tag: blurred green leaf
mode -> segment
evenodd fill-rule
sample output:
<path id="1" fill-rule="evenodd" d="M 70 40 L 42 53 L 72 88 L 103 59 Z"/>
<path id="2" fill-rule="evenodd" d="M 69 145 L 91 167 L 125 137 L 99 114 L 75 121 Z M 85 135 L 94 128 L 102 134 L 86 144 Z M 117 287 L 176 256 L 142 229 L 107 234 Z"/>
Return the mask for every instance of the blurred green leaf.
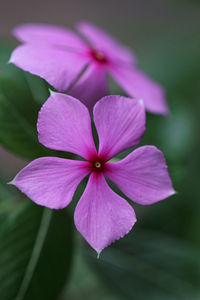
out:
<path id="1" fill-rule="evenodd" d="M 12 65 L 7 63 L 11 52 L 12 47 L 1 45 L 0 48 L 0 141 L 3 146 L 17 154 L 31 159 L 46 154 L 46 149 L 41 145 L 39 143 L 37 139 L 36 124 L 39 107 L 38 103 L 34 99 L 25 76 L 25 73 Z"/>
<path id="2" fill-rule="evenodd" d="M 71 223 L 65 211 L 54 211 L 37 206 L 28 201 L 21 205 L 15 212 L 11 214 L 1 226 L 0 241 L 0 299 L 5 300 L 28 300 L 43 299 L 54 300 L 58 297 L 69 274 L 72 254 L 72 232 Z"/>
<path id="3" fill-rule="evenodd" d="M 66 156 L 71 157 L 71 154 L 68 154 L 49 150 L 39 143 L 38 139 L 36 126 L 38 113 L 42 104 L 47 98 L 49 94 L 47 84 L 40 78 L 24 72 L 13 65 L 7 63 L 9 59 L 13 47 L 1 44 L 0 47 L 0 143 L 9 150 L 25 158 L 32 159 L 42 156 Z"/>
<path id="4" fill-rule="evenodd" d="M 12 201 L 16 199 L 16 197 L 15 193 L 12 193 L 10 189 L 10 187 L 3 179 L 1 175 L 0 178 L 0 224 L 2 224 L 8 216 L 13 207 L 14 202 Z"/>
<path id="5" fill-rule="evenodd" d="M 159 233 L 148 231 L 139 231 L 135 230 L 127 236 L 106 249 L 102 252 L 99 261 L 94 253 L 88 250 L 86 253 L 87 258 L 102 278 L 117 294 L 120 293 L 125 299 L 144 300 L 142 299 L 163 300 L 192 300 L 200 298 L 200 256 L 194 249 L 184 242 Z"/>
<path id="6" fill-rule="evenodd" d="M 81 300 L 85 299 L 90 300 L 121 300 L 120 294 L 119 297 L 108 288 L 95 272 L 88 264 L 86 260 L 84 255 L 82 239 L 81 235 L 77 232 L 75 235 L 75 252 L 73 265 L 73 269 L 70 277 L 70 281 L 68 285 L 66 290 L 63 290 L 63 294 L 59 300 Z"/>
<path id="7" fill-rule="evenodd" d="M 8 186 L 4 180 L 0 177 L 0 204 L 3 201 L 7 201 L 11 198 L 13 198 L 13 194 L 10 190 Z"/>

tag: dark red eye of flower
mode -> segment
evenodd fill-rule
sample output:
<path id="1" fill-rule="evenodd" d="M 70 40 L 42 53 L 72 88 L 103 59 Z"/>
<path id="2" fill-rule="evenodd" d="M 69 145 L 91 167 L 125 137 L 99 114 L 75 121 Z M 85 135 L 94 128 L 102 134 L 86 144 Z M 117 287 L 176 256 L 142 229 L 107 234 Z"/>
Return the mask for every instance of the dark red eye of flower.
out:
<path id="1" fill-rule="evenodd" d="M 104 53 L 100 51 L 92 49 L 91 51 L 91 55 L 93 58 L 94 59 L 98 62 L 101 63 L 107 63 L 108 61 Z"/>
<path id="2" fill-rule="evenodd" d="M 92 163 L 92 167 L 93 171 L 97 172 L 101 172 L 105 169 L 105 165 L 104 161 L 98 159 L 93 162 Z"/>

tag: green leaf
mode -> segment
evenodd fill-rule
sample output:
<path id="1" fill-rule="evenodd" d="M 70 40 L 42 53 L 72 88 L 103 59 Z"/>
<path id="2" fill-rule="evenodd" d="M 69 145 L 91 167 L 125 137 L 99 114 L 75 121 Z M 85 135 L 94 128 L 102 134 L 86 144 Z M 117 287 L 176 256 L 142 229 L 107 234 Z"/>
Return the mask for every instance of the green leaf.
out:
<path id="1" fill-rule="evenodd" d="M 38 141 L 36 127 L 37 115 L 40 107 L 38 103 L 34 98 L 26 78 L 29 74 L 26 75 L 24 72 L 10 64 L 7 64 L 11 51 L 11 47 L 8 47 L 1 45 L 0 50 L 0 142 L 4 147 L 21 156 L 32 159 L 42 155 L 46 155 L 47 153 L 46 149 Z"/>
<path id="2" fill-rule="evenodd" d="M 69 274 L 72 254 L 72 240 L 71 223 L 65 211 L 53 211 L 36 205 L 28 201 L 21 205 L 14 213 L 9 216 L 1 227 L 0 240 L 0 299 L 9 300 L 29 300 L 42 299 L 55 300 L 60 293 Z"/>
<path id="3" fill-rule="evenodd" d="M 11 210 L 12 210 L 13 206 L 13 200 L 17 199 L 15 193 L 12 193 L 9 184 L 8 186 L 4 180 L 3 180 L 1 176 L 0 177 L 0 224 L 2 224 L 7 217 Z"/>
<path id="4" fill-rule="evenodd" d="M 84 253 L 82 246 L 82 238 L 79 233 L 75 234 L 75 239 L 76 243 L 74 260 L 73 265 L 73 269 L 71 274 L 71 278 L 66 290 L 64 290 L 60 300 L 66 300 L 70 299 L 75 300 L 83 300 L 83 294 L 85 299 L 90 300 L 121 300 L 120 295 L 116 296 L 116 294 L 111 291 L 104 283 L 94 271 L 88 264 L 85 258 Z"/>
<path id="5" fill-rule="evenodd" d="M 0 177 L 0 204 L 2 201 L 6 201 L 5 202 L 9 200 L 11 198 L 13 198 L 13 192 L 12 194 L 8 186 L 4 180 Z"/>
<path id="6" fill-rule="evenodd" d="M 125 299 L 144 300 L 142 299 L 163 300 L 177 300 L 200 299 L 200 256 L 194 249 L 184 242 L 175 239 L 168 236 L 149 231 L 137 231 L 135 230 L 127 236 L 106 249 L 102 253 L 98 261 L 91 251 L 86 254 L 89 261 L 96 269 L 102 277 L 105 282 L 117 293 L 121 293 Z"/>
<path id="7" fill-rule="evenodd" d="M 36 126 L 38 114 L 41 106 L 48 96 L 49 92 L 46 83 L 40 78 L 32 75 L 23 71 L 11 64 L 7 64 L 13 47 L 11 46 L 0 45 L 0 142 L 4 147 L 18 155 L 29 159 L 33 159 L 42 156 L 62 156 L 66 157 L 66 153 L 58 152 L 49 150 L 39 143 L 38 139 Z M 69 153 L 68 157 L 72 157 Z"/>

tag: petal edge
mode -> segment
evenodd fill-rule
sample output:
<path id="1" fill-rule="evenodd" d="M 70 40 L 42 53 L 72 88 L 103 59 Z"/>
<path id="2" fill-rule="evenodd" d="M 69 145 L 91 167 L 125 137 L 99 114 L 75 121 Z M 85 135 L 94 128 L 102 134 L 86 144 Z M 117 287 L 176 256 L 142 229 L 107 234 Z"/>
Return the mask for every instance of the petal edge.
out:
<path id="1" fill-rule="evenodd" d="M 91 121 L 90 115 L 88 110 L 79 100 L 68 95 L 52 92 L 50 96 L 47 100 L 43 105 L 39 113 L 37 125 L 38 132 L 38 136 L 40 143 L 49 148 L 54 150 L 71 152 L 76 154 L 88 160 L 92 154 L 96 153 L 96 150 L 92 134 Z"/>
<path id="2" fill-rule="evenodd" d="M 145 122 L 146 118 L 144 106 L 142 101 L 138 99 L 132 99 L 120 96 L 113 95 L 111 96 L 107 96 L 98 101 L 94 107 L 93 112 L 94 117 L 94 121 L 97 131 L 99 138 L 99 155 L 103 156 L 107 161 L 118 153 L 123 151 L 139 143 L 145 131 Z"/>
<path id="3" fill-rule="evenodd" d="M 97 251 L 98 256 L 103 249 L 129 232 L 135 224 L 136 220 L 135 212 L 128 202 L 112 191 L 106 182 L 104 177 L 101 173 L 97 175 L 92 173 L 89 179 L 88 183 L 84 192 L 76 207 L 74 216 L 75 224 L 78 230 L 92 247 Z"/>
<path id="4" fill-rule="evenodd" d="M 132 200 L 137 203 L 143 205 L 150 205 L 166 198 L 174 194 L 176 192 L 173 188 L 171 180 L 168 173 L 168 170 L 165 159 L 162 152 L 153 146 L 144 146 L 137 149 L 120 161 L 117 162 L 107 163 L 108 167 L 105 172 L 105 175 L 115 184 L 119 187 L 122 192 Z"/>
<path id="5" fill-rule="evenodd" d="M 90 171 L 86 162 L 82 161 L 76 161 L 65 159 L 53 157 L 43 157 L 37 159 L 33 161 L 20 171 L 10 183 L 14 185 L 25 194 L 33 201 L 37 204 L 53 209 L 61 209 L 67 206 L 71 201 L 73 197 L 75 191 L 80 182 L 88 175 Z"/>

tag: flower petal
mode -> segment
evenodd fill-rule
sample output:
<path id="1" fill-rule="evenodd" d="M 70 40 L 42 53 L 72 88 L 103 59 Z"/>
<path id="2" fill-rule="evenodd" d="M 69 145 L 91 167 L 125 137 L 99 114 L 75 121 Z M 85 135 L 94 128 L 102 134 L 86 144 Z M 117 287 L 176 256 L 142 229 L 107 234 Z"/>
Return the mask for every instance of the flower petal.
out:
<path id="1" fill-rule="evenodd" d="M 121 44 L 114 38 L 113 37 L 96 26 L 88 22 L 78 22 L 77 27 L 78 31 L 87 39 L 96 50 L 99 50 L 105 52 L 109 57 L 111 59 L 117 62 L 121 62 L 127 64 L 129 64 L 136 63 L 136 59 L 132 51 L 125 46 Z"/>
<path id="2" fill-rule="evenodd" d="M 91 155 L 96 154 L 96 150 L 92 134 L 91 124 L 91 120 L 88 109 L 78 100 L 70 96 L 58 93 L 52 92 L 49 98 L 44 104 L 41 109 L 39 113 L 37 128 L 38 129 L 39 139 L 40 143 L 49 148 L 56 150 L 71 152 L 81 156 L 86 159 L 90 159 Z"/>
<path id="3" fill-rule="evenodd" d="M 81 50 L 81 49 L 85 49 L 86 46 L 82 39 L 75 33 L 72 31 L 58 26 L 43 24 L 23 24 L 14 28 L 13 33 L 13 35 L 21 41 L 24 42 L 47 45 L 58 45 Z"/>
<path id="4" fill-rule="evenodd" d="M 135 202 L 144 205 L 149 205 L 166 198 L 174 194 L 175 192 L 173 188 L 171 180 L 169 176 L 167 167 L 165 159 L 161 151 L 159 151 L 156 147 L 152 146 L 144 146 L 137 149 L 127 156 L 127 157 L 120 161 L 112 163 L 107 163 L 107 167 L 105 173 L 105 175 L 119 187 L 122 192 Z"/>
<path id="5" fill-rule="evenodd" d="M 26 44 L 17 47 L 12 53 L 11 57 L 9 62 L 13 63 L 20 68 L 31 73 L 39 76 L 46 80 L 50 84 L 55 88 L 60 91 L 65 91 L 73 84 L 89 61 L 89 59 L 77 53 L 70 52 L 65 49 L 60 49 L 53 46 L 36 45 L 30 44 Z"/>
<path id="6" fill-rule="evenodd" d="M 19 172 L 10 184 L 12 184 L 16 186 L 32 200 L 36 203 L 40 205 L 48 207 L 54 209 L 60 209 L 66 207 L 71 201 L 73 197 L 75 191 L 77 187 L 84 177 L 88 175 L 90 171 L 88 167 L 87 162 L 81 161 L 76 161 L 65 159 L 58 158 L 54 157 L 43 157 L 33 161 Z"/>
<path id="7" fill-rule="evenodd" d="M 168 114 L 169 112 L 168 106 L 165 98 L 165 94 L 163 88 L 144 73 L 136 69 L 119 67 L 116 66 L 109 69 L 110 73 L 119 85 L 126 91 L 128 95 L 133 97 L 142 98 L 144 102 L 145 106 L 147 110 L 153 113 L 162 114 Z"/>
<path id="8" fill-rule="evenodd" d="M 97 65 L 93 64 L 91 65 L 90 65 L 86 71 L 72 89 L 69 93 L 76 98 L 80 99 L 88 108 L 91 112 L 94 105 L 99 99 L 108 94 L 108 90 L 107 83 L 106 73 L 105 69 Z"/>
<path id="9" fill-rule="evenodd" d="M 128 203 L 128 202 L 113 192 L 107 184 L 104 177 L 101 173 L 99 174 L 92 173 L 89 179 L 88 183 L 84 192 L 76 207 L 74 217 L 76 226 L 79 231 L 93 248 L 99 253 L 106 247 L 116 240 L 118 240 L 130 231 L 136 221 L 136 217 L 133 208 Z"/>
<path id="10" fill-rule="evenodd" d="M 118 96 L 107 96 L 98 101 L 94 108 L 94 120 L 97 130 L 99 138 L 99 155 L 104 157 L 105 161 L 111 158 L 118 153 L 137 144 L 140 140 L 145 130 L 145 112 L 143 104 L 140 100 L 132 99 L 124 97 Z"/>
<path id="11" fill-rule="evenodd" d="M 41 109 L 39 113 L 38 121 L 37 126 L 38 132 L 38 136 L 40 143 L 47 147 L 51 149 L 70 152 L 74 153 L 83 157 L 86 159 L 90 159 L 90 157 L 96 154 L 96 150 L 92 134 L 91 121 L 88 109 L 78 100 L 70 96 L 58 93 L 52 92 L 50 96 L 44 104 Z"/>

